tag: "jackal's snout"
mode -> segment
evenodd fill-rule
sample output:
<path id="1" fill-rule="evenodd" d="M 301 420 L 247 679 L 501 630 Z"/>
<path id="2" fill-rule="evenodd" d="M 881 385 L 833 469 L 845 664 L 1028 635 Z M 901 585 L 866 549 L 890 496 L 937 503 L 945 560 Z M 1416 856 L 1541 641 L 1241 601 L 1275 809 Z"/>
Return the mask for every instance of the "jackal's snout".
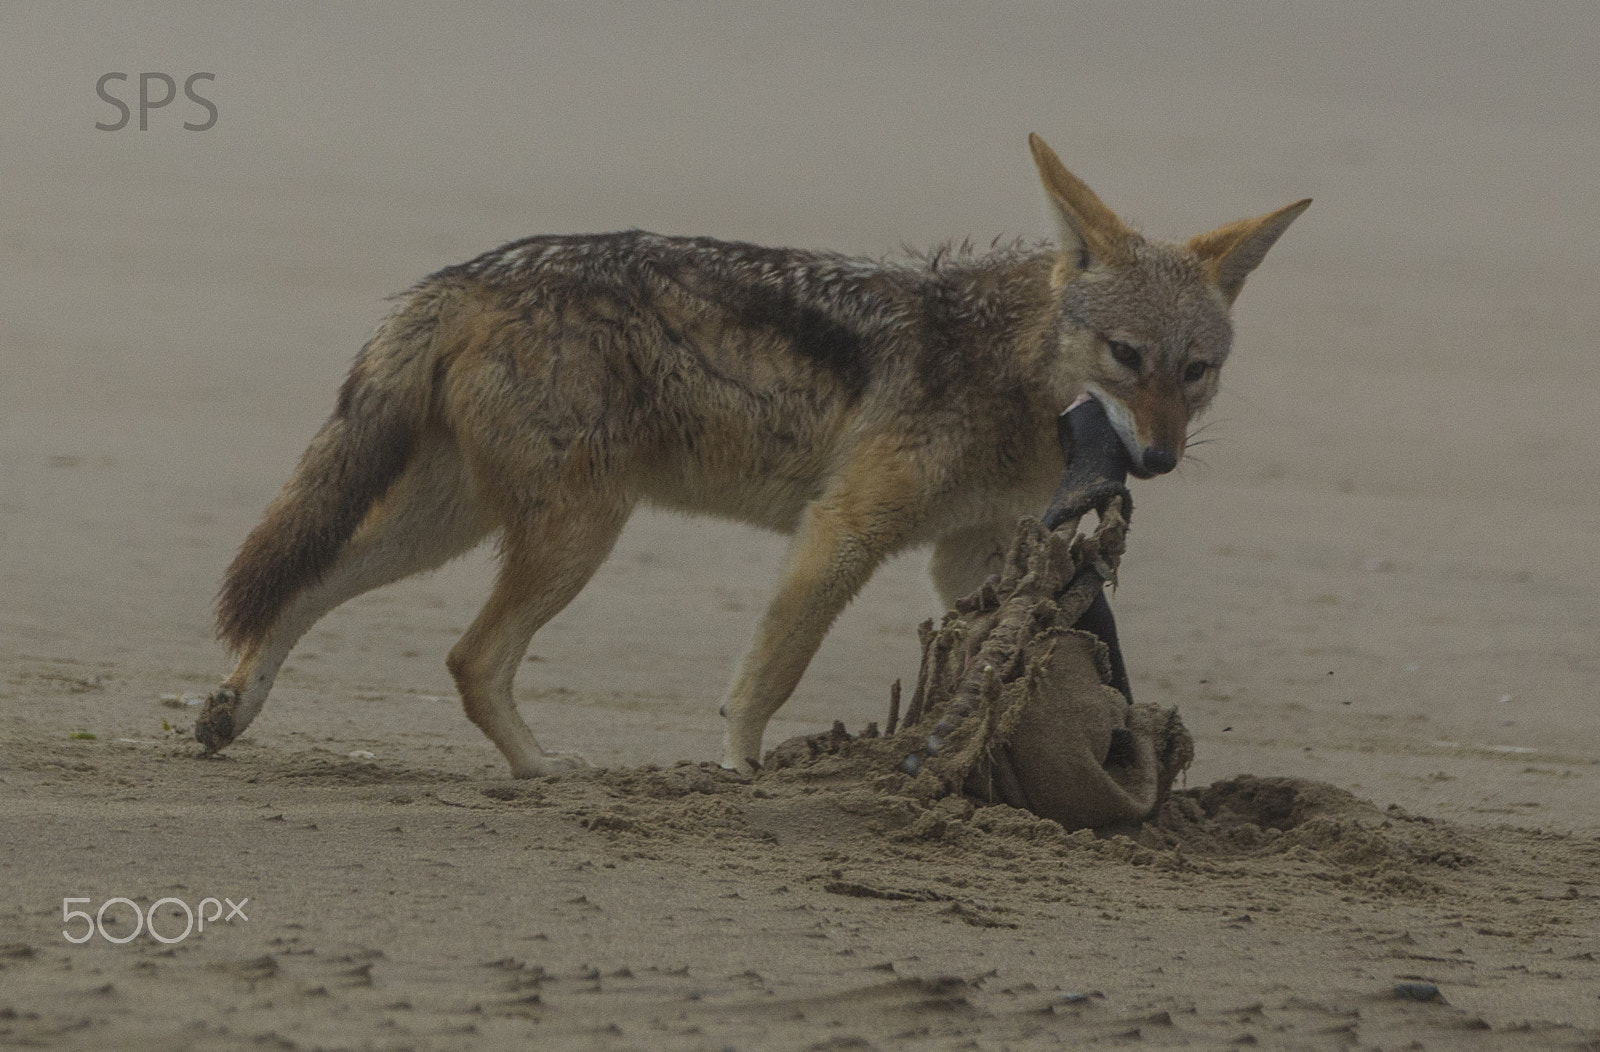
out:
<path id="1" fill-rule="evenodd" d="M 1176 467 L 1180 456 L 1171 449 L 1151 447 L 1144 451 L 1141 460 L 1141 466 L 1151 476 L 1168 473 Z"/>
<path id="2" fill-rule="evenodd" d="M 1190 413 L 1181 387 L 1159 374 L 1142 377 L 1136 382 L 1123 410 L 1119 429 L 1135 466 L 1135 475 L 1146 478 L 1169 473 L 1175 469 L 1183 456 Z"/>

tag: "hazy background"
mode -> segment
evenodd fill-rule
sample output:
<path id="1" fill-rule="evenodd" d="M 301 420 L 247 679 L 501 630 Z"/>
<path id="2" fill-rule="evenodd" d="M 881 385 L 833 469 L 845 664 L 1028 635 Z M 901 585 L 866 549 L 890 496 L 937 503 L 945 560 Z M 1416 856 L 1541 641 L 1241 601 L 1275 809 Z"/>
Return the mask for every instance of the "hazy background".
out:
<path id="1" fill-rule="evenodd" d="M 1143 485 L 1118 608 L 1141 696 L 1180 706 L 1199 740 L 1199 781 L 1239 768 L 1332 777 L 1360 762 L 1366 792 L 1425 806 L 1433 789 L 1415 775 L 1464 749 L 1482 760 L 1483 801 L 1527 798 L 1491 748 L 1527 748 L 1578 766 L 1600 757 L 1599 569 L 1600 213 L 1597 202 L 1600 9 L 1591 3 L 1106 3 L 422 5 L 5 4 L 0 13 L 0 665 L 77 661 L 114 685 L 98 702 L 106 721 L 148 722 L 153 693 L 212 681 L 227 669 L 209 634 L 209 606 L 222 567 L 331 405 L 335 385 L 392 294 L 434 269 L 527 233 L 642 228 L 881 255 L 950 238 L 1036 237 L 1047 231 L 1025 138 L 1037 130 L 1106 201 L 1152 234 L 1177 238 L 1308 195 L 1317 199 L 1252 279 L 1237 308 L 1238 339 L 1210 444 L 1175 478 Z M 545 740 L 607 762 L 713 757 L 716 699 L 775 575 L 780 542 L 739 527 L 641 515 L 595 584 L 535 641 L 518 696 Z M 364 739 L 387 733 L 350 695 L 367 690 L 417 738 L 479 742 L 454 705 L 441 659 L 484 595 L 490 563 L 482 552 L 439 574 L 353 603 L 309 636 L 252 734 L 270 742 L 293 726 Z M 895 561 L 850 612 L 799 690 L 774 735 L 881 716 L 890 678 L 915 675 L 915 622 L 938 612 L 917 557 Z M 172 75 L 180 96 L 137 131 L 138 74 Z M 1593 774 L 1542 800 L 1567 824 L 1592 823 Z M 6 692 L 13 728 L 49 712 L 17 675 Z M 109 70 L 131 74 L 111 89 L 136 109 L 123 131 L 94 85 Z M 211 131 L 183 131 L 207 115 L 180 93 L 189 76 L 220 113 Z M 1460 787 L 1444 808 L 1469 811 L 1482 801 Z"/>

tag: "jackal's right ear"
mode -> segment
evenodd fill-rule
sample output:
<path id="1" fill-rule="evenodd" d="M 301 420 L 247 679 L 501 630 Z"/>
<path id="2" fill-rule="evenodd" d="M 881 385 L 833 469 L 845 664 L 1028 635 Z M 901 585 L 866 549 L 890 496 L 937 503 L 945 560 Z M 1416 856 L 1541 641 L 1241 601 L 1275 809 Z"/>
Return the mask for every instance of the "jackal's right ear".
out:
<path id="1" fill-rule="evenodd" d="M 1246 278 L 1260 263 L 1267 252 L 1286 229 L 1313 202 L 1307 198 L 1257 218 L 1237 221 L 1190 239 L 1186 246 L 1197 255 L 1230 304 L 1236 300 Z"/>
<path id="2" fill-rule="evenodd" d="M 1066 169 L 1052 149 L 1036 134 L 1030 134 L 1029 143 L 1045 190 L 1052 206 L 1052 214 L 1057 220 L 1063 257 L 1075 270 L 1084 269 L 1092 256 L 1105 264 L 1121 261 L 1127 253 L 1132 232 L 1097 196 L 1089 187 Z"/>

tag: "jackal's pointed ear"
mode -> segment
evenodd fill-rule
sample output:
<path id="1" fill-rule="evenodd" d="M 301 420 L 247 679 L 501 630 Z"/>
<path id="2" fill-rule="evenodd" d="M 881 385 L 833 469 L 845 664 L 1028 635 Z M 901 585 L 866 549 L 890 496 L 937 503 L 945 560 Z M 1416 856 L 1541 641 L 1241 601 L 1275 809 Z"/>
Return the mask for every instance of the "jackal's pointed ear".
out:
<path id="1" fill-rule="evenodd" d="M 1186 246 L 1199 257 L 1210 276 L 1231 304 L 1236 300 L 1246 278 L 1260 263 L 1267 252 L 1283 232 L 1312 202 L 1307 198 L 1257 218 L 1237 221 L 1190 239 Z"/>
<path id="2" fill-rule="evenodd" d="M 1087 262 L 1082 258 L 1086 253 L 1105 263 L 1117 262 L 1126 255 L 1132 233 L 1089 187 L 1066 169 L 1052 149 L 1037 134 L 1030 134 L 1029 143 L 1045 190 L 1050 201 L 1052 214 L 1057 220 L 1063 255 L 1075 269 L 1081 269 Z"/>

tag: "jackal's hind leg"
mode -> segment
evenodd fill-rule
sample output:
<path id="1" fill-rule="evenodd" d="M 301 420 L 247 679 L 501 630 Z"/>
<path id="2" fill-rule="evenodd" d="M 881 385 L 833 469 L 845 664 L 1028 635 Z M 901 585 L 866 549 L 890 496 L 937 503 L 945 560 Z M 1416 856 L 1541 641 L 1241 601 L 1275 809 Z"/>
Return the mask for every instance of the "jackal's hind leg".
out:
<path id="1" fill-rule="evenodd" d="M 387 495 L 374 505 L 323 580 L 297 594 L 263 638 L 245 649 L 231 675 L 210 696 L 196 724 L 195 735 L 209 753 L 220 750 L 241 734 L 261 710 L 281 666 L 295 644 L 324 614 L 353 597 L 419 572 L 434 569 L 472 547 L 493 527 L 471 489 L 459 452 L 452 446 L 441 443 L 422 447 Z"/>
<path id="2" fill-rule="evenodd" d="M 589 498 L 580 513 L 546 511 L 541 522 L 532 527 L 511 527 L 505 539 L 502 565 L 493 592 L 476 619 L 448 655 L 447 664 L 458 687 L 467 716 L 490 739 L 508 760 L 514 777 L 528 779 L 588 765 L 581 756 L 545 751 L 518 712 L 512 691 L 514 677 L 534 634 L 577 595 L 608 555 L 632 508 L 620 498 L 602 503 Z"/>

